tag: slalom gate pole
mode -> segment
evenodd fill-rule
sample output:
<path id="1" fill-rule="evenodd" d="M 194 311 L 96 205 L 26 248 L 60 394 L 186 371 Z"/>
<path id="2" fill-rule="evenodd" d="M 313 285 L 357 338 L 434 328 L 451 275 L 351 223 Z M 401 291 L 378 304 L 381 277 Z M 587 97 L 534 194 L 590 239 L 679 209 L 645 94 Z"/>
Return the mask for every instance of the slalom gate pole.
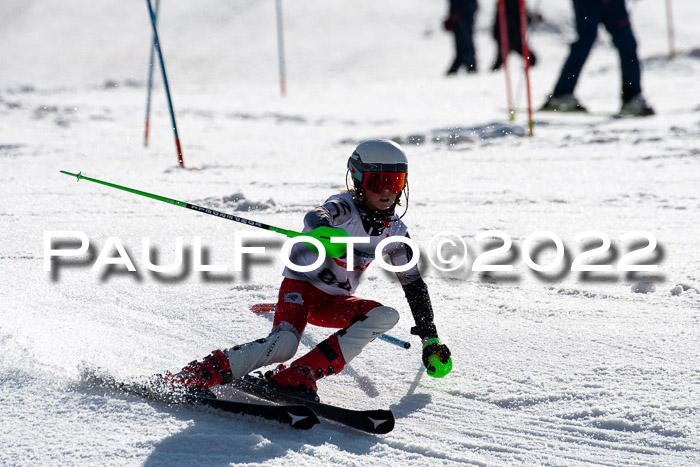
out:
<path id="1" fill-rule="evenodd" d="M 174 111 L 168 83 L 164 61 L 157 30 L 156 21 L 156 17 L 150 2 L 150 0 L 145 0 L 148 7 L 150 20 L 152 26 L 153 32 L 154 46 L 158 56 L 168 103 L 174 134 L 175 142 L 178 158 L 178 162 L 181 167 L 184 167 L 184 161 L 176 124 Z"/>
<path id="2" fill-rule="evenodd" d="M 328 256 L 333 257 L 338 257 L 345 253 L 345 249 L 346 245 L 342 243 L 331 243 L 331 236 L 340 236 L 336 233 L 331 233 L 327 231 L 322 227 L 315 229 L 314 231 L 302 233 L 273 226 L 267 224 L 208 208 L 154 194 L 96 179 L 85 176 L 80 172 L 76 174 L 61 170 L 60 172 L 70 176 L 76 177 L 78 182 L 82 179 L 117 189 L 142 196 L 210 215 L 266 230 L 282 234 L 291 238 L 300 236 L 313 237 L 320 241 L 324 247 Z"/>
<path id="3" fill-rule="evenodd" d="M 531 92 L 529 70 L 530 67 L 529 52 L 527 41 L 527 32 L 528 24 L 527 19 L 526 4 L 525 0 L 519 0 L 520 12 L 521 41 L 522 45 L 522 54 L 524 62 L 528 105 L 528 123 L 529 135 L 530 137 L 534 136 L 533 127 Z"/>
<path id="4" fill-rule="evenodd" d="M 276 14 L 277 28 L 278 50 L 279 69 L 281 93 L 282 96 L 286 96 L 286 66 L 285 61 L 284 38 L 283 26 L 282 5 L 281 0 L 276 0 Z"/>
<path id="5" fill-rule="evenodd" d="M 506 13 L 505 0 L 498 0 L 498 9 L 499 37 L 501 52 L 501 56 L 505 74 L 509 120 L 512 121 L 515 119 L 515 114 L 513 102 L 510 78 L 508 63 L 509 43 Z"/>
<path id="6" fill-rule="evenodd" d="M 268 313 L 275 312 L 277 308 L 277 305 L 272 303 L 262 303 L 251 306 L 251 311 L 258 314 L 263 314 Z M 410 342 L 406 341 L 400 339 L 387 334 L 382 334 L 378 337 L 380 339 L 408 350 L 411 346 Z"/>
<path id="7" fill-rule="evenodd" d="M 518 77 L 518 82 L 516 88 L 516 92 L 514 97 L 514 101 L 516 104 L 520 101 L 520 97 L 521 85 L 524 78 L 524 74 Z M 538 21 L 533 24 L 535 25 L 531 27 L 528 24 L 528 36 L 532 37 L 537 30 L 542 21 Z M 532 11 L 539 14 L 540 9 L 542 0 L 538 0 L 534 7 Z M 528 45 L 528 53 L 529 51 L 529 47 Z"/>
<path id="8" fill-rule="evenodd" d="M 675 53 L 674 26 L 672 14 L 672 4 L 671 0 L 666 0 L 667 23 L 669 46 L 669 57 L 671 60 L 675 58 Z"/>
<path id="9" fill-rule="evenodd" d="M 151 95 L 153 79 L 153 75 L 155 47 L 154 48 L 155 38 L 153 37 L 150 43 L 150 51 L 149 66 L 147 82 L 147 93 L 145 118 L 144 133 L 144 147 L 148 147 L 151 107 Z M 160 0 L 156 0 L 154 14 L 156 17 L 156 22 L 159 11 L 159 6 Z"/>

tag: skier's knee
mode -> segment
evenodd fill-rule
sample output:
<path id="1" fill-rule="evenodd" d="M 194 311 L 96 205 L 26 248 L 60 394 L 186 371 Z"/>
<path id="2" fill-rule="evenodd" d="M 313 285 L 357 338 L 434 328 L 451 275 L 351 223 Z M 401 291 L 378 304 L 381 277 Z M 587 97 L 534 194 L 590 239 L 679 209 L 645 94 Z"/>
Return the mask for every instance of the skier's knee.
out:
<path id="1" fill-rule="evenodd" d="M 300 342 L 300 336 L 298 332 L 290 323 L 283 321 L 273 327 L 269 335 L 265 339 L 261 339 L 265 344 L 262 350 L 263 355 L 261 355 L 262 361 L 269 363 L 278 363 L 286 361 L 294 356 Z"/>
<path id="2" fill-rule="evenodd" d="M 293 357 L 299 344 L 300 338 L 296 330 L 275 326 L 270 334 L 265 338 L 260 339 L 241 345 L 236 346 L 224 352 L 229 361 L 233 378 L 238 378 L 256 369 L 269 364 L 282 362 L 288 360 Z"/>
<path id="3" fill-rule="evenodd" d="M 613 36 L 613 43 L 618 50 L 622 60 L 628 60 L 636 54 L 637 48 L 637 44 L 635 38 L 631 30 L 626 34 L 620 34 L 616 36 Z"/>
<path id="4" fill-rule="evenodd" d="M 266 351 L 266 356 L 270 359 L 269 363 L 278 363 L 286 361 L 292 358 L 296 354 L 300 340 L 298 336 L 295 332 L 287 330 L 280 330 L 282 331 L 273 332 L 267 339 L 273 339 L 273 341 Z"/>
<path id="5" fill-rule="evenodd" d="M 393 327 L 399 320 L 399 312 L 393 308 L 384 306 L 379 306 L 371 310 L 365 315 L 359 318 L 354 324 L 347 328 L 338 332 L 338 343 L 346 363 L 350 361 L 359 354 L 366 345 L 380 335 Z"/>
<path id="6" fill-rule="evenodd" d="M 392 307 L 384 306 L 379 306 L 369 311 L 366 315 L 366 319 L 370 321 L 374 328 L 380 329 L 384 332 L 394 327 L 398 323 L 400 316 L 398 311 Z"/>
<path id="7" fill-rule="evenodd" d="M 596 39 L 595 33 L 590 35 L 580 36 L 571 46 L 571 52 L 578 54 L 584 54 L 587 56 L 594 44 Z"/>

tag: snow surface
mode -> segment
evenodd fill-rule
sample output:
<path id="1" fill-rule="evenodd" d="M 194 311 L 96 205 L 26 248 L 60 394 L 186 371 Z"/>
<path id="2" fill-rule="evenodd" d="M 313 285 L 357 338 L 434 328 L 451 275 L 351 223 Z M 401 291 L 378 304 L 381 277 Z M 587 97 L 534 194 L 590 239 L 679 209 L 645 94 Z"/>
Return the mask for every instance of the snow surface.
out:
<path id="1" fill-rule="evenodd" d="M 610 119 L 618 109 L 619 61 L 608 35 L 602 31 L 576 91 L 593 113 L 587 116 L 536 113 L 535 138 L 526 137 L 525 91 L 520 59 L 511 60 L 518 119 L 508 122 L 503 75 L 487 72 L 495 48 L 489 32 L 494 2 L 481 1 L 476 39 L 481 73 L 447 79 L 442 75 L 452 57 L 451 37 L 440 29 L 447 2 L 358 0 L 348 4 L 303 0 L 284 3 L 288 97 L 279 97 L 274 1 L 162 1 L 161 36 L 187 168 L 178 170 L 162 82 L 156 74 L 150 146 L 144 149 L 142 139 L 150 31 L 143 2 L 9 1 L 0 2 L 0 218 L 0 464 L 7 465 L 378 465 L 697 465 L 700 461 L 700 261 L 697 251 L 700 199 L 700 39 L 697 33 L 698 1 L 673 1 L 677 58 L 669 61 L 664 2 L 647 0 L 630 3 L 643 66 L 643 91 L 658 115 L 644 119 Z M 514 274 L 481 276 L 464 268 L 448 275 L 425 265 L 441 337 L 453 351 L 455 368 L 441 381 L 425 376 L 403 292 L 389 273 L 371 267 L 358 294 L 399 308 L 403 318 L 391 333 L 414 343 L 409 351 L 376 340 L 343 373 L 319 382 L 324 400 L 351 407 L 391 407 L 398 419 L 393 433 L 373 437 L 328 422 L 302 433 L 269 421 L 166 406 L 90 388 L 80 381 L 80 365 L 98 366 L 123 378 L 173 370 L 212 351 L 266 335 L 270 321 L 247 311 L 252 304 L 274 301 L 280 280 L 279 241 L 266 244 L 271 252 L 244 273 L 151 274 L 142 263 L 142 237 L 148 237 L 164 263 L 173 260 L 175 237 L 183 237 L 190 265 L 194 238 L 200 236 L 212 262 L 232 266 L 232 233 L 245 227 L 62 175 L 66 170 L 242 215 L 281 227 L 300 228 L 304 212 L 344 186 L 345 161 L 358 140 L 386 136 L 403 142 L 411 163 L 410 235 L 425 249 L 435 232 L 452 231 L 469 240 L 489 229 L 503 230 L 519 245 L 531 233 L 545 228 L 559 235 L 575 256 L 577 234 L 594 228 L 609 235 L 617 252 L 607 259 L 614 264 L 630 246 L 619 237 L 630 230 L 648 230 L 659 240 L 660 274 L 536 275 L 517 259 Z M 541 61 L 532 71 L 532 104 L 539 107 L 554 84 L 574 33 L 569 1 L 534 1 L 547 21 L 532 33 L 531 44 Z M 81 230 L 92 240 L 88 256 L 45 273 L 44 231 Z M 110 236 L 121 239 L 138 271 L 90 267 Z M 328 329 L 308 328 L 300 352 L 327 336 Z"/>

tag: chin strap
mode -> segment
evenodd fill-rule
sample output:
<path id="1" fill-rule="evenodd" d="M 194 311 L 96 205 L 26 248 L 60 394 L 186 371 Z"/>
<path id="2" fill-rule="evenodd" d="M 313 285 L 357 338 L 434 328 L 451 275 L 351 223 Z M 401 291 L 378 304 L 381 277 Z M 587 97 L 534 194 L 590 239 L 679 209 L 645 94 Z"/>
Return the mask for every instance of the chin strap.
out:
<path id="1" fill-rule="evenodd" d="M 405 195 L 405 200 L 406 204 L 404 212 L 398 217 L 401 219 L 406 215 L 409 207 L 409 198 L 410 192 L 409 187 L 408 180 L 406 180 L 406 185 L 402 192 L 401 192 L 397 198 L 395 205 L 396 203 L 397 205 L 400 198 L 400 195 L 402 193 Z"/>
<path id="2" fill-rule="evenodd" d="M 356 201 L 355 203 L 365 230 L 370 235 L 374 236 L 382 234 L 385 228 L 389 226 L 388 221 L 389 217 L 393 215 L 393 206 L 387 210 L 379 211 L 370 211 L 364 206 Z"/>

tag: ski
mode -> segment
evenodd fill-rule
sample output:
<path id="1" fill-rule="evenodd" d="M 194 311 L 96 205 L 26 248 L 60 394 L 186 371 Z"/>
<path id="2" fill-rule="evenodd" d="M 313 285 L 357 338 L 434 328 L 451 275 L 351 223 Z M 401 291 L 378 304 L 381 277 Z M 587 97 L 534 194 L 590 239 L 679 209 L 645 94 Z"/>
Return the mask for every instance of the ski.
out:
<path id="1" fill-rule="evenodd" d="M 270 405 L 219 399 L 211 392 L 206 392 L 201 395 L 195 395 L 162 387 L 147 381 L 142 381 L 127 382 L 118 380 L 110 375 L 101 374 L 93 370 L 84 370 L 83 375 L 83 381 L 93 386 L 133 395 L 172 406 L 188 404 L 195 406 L 205 406 L 231 413 L 251 415 L 287 424 L 294 428 L 307 430 L 318 424 L 319 420 L 313 409 L 303 404 L 295 403 L 283 405 Z"/>
<path id="2" fill-rule="evenodd" d="M 303 395 L 278 389 L 272 386 L 266 379 L 249 374 L 229 384 L 236 389 L 257 397 L 274 402 L 283 402 L 302 405 L 309 408 L 320 417 L 355 429 L 374 434 L 387 434 L 394 428 L 395 422 L 393 414 L 390 410 L 354 410 L 323 403 L 307 398 Z"/>

